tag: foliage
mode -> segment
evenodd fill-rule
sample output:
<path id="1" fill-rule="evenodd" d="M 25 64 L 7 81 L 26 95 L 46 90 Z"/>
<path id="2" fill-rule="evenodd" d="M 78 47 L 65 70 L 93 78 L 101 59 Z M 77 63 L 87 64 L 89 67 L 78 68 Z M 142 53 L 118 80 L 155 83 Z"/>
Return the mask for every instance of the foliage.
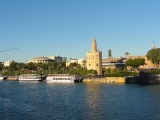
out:
<path id="1" fill-rule="evenodd" d="M 0 72 L 3 68 L 3 64 L 0 63 Z"/>
<path id="2" fill-rule="evenodd" d="M 150 71 L 151 74 L 155 74 L 160 75 L 160 68 L 159 70 L 157 69 L 153 70 Z"/>
<path id="3" fill-rule="evenodd" d="M 134 72 L 130 72 L 126 70 L 122 70 L 114 69 L 107 68 L 109 69 L 104 69 L 104 75 L 107 77 L 119 77 L 132 76 L 138 75 L 138 73 Z"/>
<path id="4" fill-rule="evenodd" d="M 148 57 L 146 58 L 152 61 L 152 63 L 156 63 L 160 62 L 160 48 L 156 48 L 158 49 L 152 49 L 148 51 L 146 56 Z"/>
<path id="5" fill-rule="evenodd" d="M 112 53 L 110 52 L 112 52 L 109 48 L 108 53 L 108 57 L 111 58 L 112 57 Z"/>
<path id="6" fill-rule="evenodd" d="M 2 69 L 0 69 L 0 73 L 2 73 L 4 75 L 14 75 L 29 74 L 33 73 L 40 74 L 69 74 L 86 75 L 97 75 L 97 71 L 95 70 L 87 70 L 87 68 L 85 68 L 80 65 L 76 63 L 71 63 L 67 68 L 65 62 L 59 63 L 52 63 L 54 62 L 46 63 L 23 63 L 13 62 L 15 63 L 11 63 L 11 65 L 6 67 L 2 66 Z"/>
<path id="7" fill-rule="evenodd" d="M 134 68 L 138 68 L 140 65 L 144 65 L 145 63 L 145 59 L 141 58 L 135 58 L 137 59 L 132 60 L 134 59 L 129 59 L 125 64 L 126 66 L 130 66 Z"/>
<path id="8" fill-rule="evenodd" d="M 129 55 L 129 52 L 126 52 L 125 54 L 127 59 L 127 55 Z"/>

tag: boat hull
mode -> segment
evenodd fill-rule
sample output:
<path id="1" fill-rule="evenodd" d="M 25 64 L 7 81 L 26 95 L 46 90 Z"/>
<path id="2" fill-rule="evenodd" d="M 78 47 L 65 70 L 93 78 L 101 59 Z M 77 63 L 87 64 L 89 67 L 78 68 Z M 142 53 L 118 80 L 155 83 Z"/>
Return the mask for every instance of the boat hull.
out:
<path id="1" fill-rule="evenodd" d="M 17 79 L 20 81 L 44 81 L 41 79 Z"/>
<path id="2" fill-rule="evenodd" d="M 49 80 L 45 80 L 50 83 L 51 82 L 62 82 L 73 83 L 75 81 L 71 81 L 61 80 L 51 80 L 53 81 Z"/>

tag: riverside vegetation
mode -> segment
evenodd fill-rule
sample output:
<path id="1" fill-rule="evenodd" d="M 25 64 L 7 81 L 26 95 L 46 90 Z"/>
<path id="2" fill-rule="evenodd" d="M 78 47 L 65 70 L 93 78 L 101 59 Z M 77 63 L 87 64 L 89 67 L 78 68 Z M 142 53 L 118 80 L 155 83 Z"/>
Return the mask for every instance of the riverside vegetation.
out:
<path id="1" fill-rule="evenodd" d="M 87 70 L 87 69 L 84 65 L 83 68 L 80 64 L 74 63 L 72 63 L 68 66 L 66 66 L 65 62 L 59 63 L 52 63 L 54 62 L 48 63 L 22 63 L 14 62 L 9 65 L 11 66 L 3 66 L 3 64 L 0 64 L 0 74 L 7 76 L 12 75 L 10 76 L 25 74 L 45 74 L 43 75 L 52 74 L 75 74 L 83 76 L 95 76 L 97 75 L 97 71 L 92 69 L 91 70 Z M 139 75 L 140 69 L 138 68 L 142 65 L 145 65 L 145 59 L 141 58 L 136 58 L 138 59 L 129 59 L 125 64 L 124 69 L 113 69 L 107 68 L 109 69 L 103 68 L 102 71 L 103 76 L 112 77 L 119 77 L 132 76 Z M 158 49 L 152 49 L 148 51 L 146 57 L 147 55 L 148 60 L 150 60 L 156 65 L 158 65 L 160 62 L 160 48 L 156 48 Z M 149 71 L 145 71 L 148 73 L 153 74 L 160 74 L 160 69 L 150 69 Z M 109 57 L 111 57 L 111 50 L 109 50 Z"/>
<path id="2" fill-rule="evenodd" d="M 72 63 L 68 66 L 65 65 L 65 63 L 25 63 L 20 63 L 14 62 L 9 66 L 5 67 L 1 65 L 0 68 L 0 74 L 2 74 L 6 76 L 14 76 L 24 74 L 45 74 L 43 75 L 52 74 L 75 74 L 83 76 L 95 76 L 97 75 L 97 71 L 95 70 L 88 70 L 80 65 L 76 63 Z M 129 63 L 127 62 L 126 61 L 126 65 L 124 69 L 115 69 L 107 68 L 109 69 L 104 68 L 102 69 L 103 73 L 103 76 L 108 77 L 120 77 L 131 76 L 135 76 L 139 75 L 139 66 L 140 65 L 143 64 L 144 64 L 143 62 L 140 64 L 139 63 L 137 59 L 135 60 L 129 61 Z M 149 72 L 152 74 L 160 74 L 160 70 L 156 69 L 151 69 Z M 133 64 L 133 66 L 129 69 L 127 69 L 127 65 L 130 63 Z M 134 65 L 137 64 L 134 62 L 137 62 L 138 65 Z M 141 61 L 143 60 L 138 59 Z"/>

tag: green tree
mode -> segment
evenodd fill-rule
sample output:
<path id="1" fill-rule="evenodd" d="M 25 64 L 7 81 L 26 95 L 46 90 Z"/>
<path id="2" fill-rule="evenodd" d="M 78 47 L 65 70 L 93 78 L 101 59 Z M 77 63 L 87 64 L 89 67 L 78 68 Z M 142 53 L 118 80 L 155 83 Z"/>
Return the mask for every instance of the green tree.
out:
<path id="1" fill-rule="evenodd" d="M 109 48 L 108 53 L 108 57 L 111 58 L 112 57 L 112 53 L 110 52 L 112 52 Z"/>
<path id="2" fill-rule="evenodd" d="M 9 67 L 10 67 L 10 71 L 17 71 L 18 70 L 17 65 L 18 67 L 18 63 L 16 62 L 12 62 Z"/>
<path id="3" fill-rule="evenodd" d="M 127 58 L 127 56 L 130 55 L 129 52 L 126 52 L 125 54 L 126 56 L 126 60 Z"/>
<path id="4" fill-rule="evenodd" d="M 160 62 L 160 54 L 157 58 L 157 61 Z"/>
<path id="5" fill-rule="evenodd" d="M 137 68 L 141 65 L 144 65 L 145 63 L 145 59 L 141 58 L 137 58 L 137 59 L 132 60 L 134 59 L 130 59 L 124 64 L 127 66 L 129 66 L 133 68 Z"/>
<path id="6" fill-rule="evenodd" d="M 27 63 L 27 65 L 26 65 L 28 70 L 32 70 L 36 71 L 37 69 L 36 65 L 32 62 L 31 63 Z"/>
<path id="7" fill-rule="evenodd" d="M 152 61 L 152 63 L 157 64 L 159 61 L 160 63 L 160 56 L 159 58 L 160 54 L 160 48 L 156 48 L 158 49 L 152 49 L 148 51 L 146 57 L 147 55 L 147 59 Z"/>
<path id="8" fill-rule="evenodd" d="M 3 68 L 3 64 L 0 63 L 0 72 Z"/>

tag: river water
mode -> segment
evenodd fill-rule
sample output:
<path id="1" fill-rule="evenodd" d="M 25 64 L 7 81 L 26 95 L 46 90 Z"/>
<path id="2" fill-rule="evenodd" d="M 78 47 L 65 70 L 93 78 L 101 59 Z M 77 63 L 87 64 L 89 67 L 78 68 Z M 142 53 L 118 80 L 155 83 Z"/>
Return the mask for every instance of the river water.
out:
<path id="1" fill-rule="evenodd" d="M 30 82 L 8 81 L 0 81 L 0 119 L 3 120 L 160 120 L 160 84 L 141 85 L 139 84 L 118 84 L 96 83 L 56 83 L 36 82 Z"/>

